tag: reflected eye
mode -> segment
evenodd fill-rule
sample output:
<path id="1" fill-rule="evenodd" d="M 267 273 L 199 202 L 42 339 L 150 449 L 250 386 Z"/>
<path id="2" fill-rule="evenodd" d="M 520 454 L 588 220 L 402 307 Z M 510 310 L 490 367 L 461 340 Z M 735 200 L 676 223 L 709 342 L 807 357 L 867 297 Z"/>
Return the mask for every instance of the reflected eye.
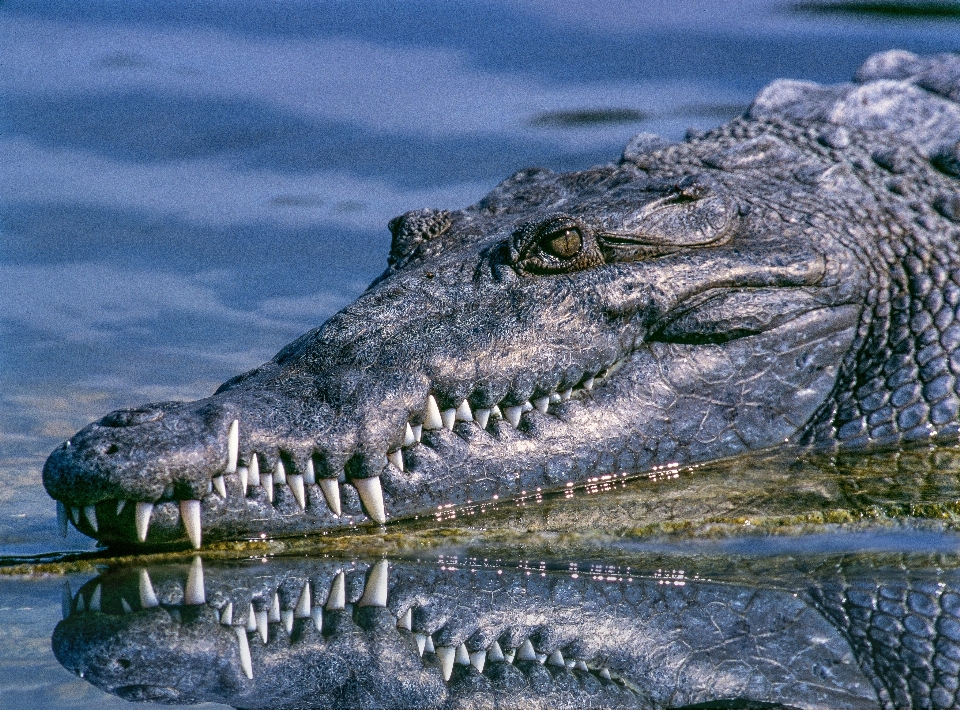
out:
<path id="1" fill-rule="evenodd" d="M 583 243 L 583 238 L 579 229 L 575 227 L 569 227 L 551 231 L 540 238 L 539 243 L 541 247 L 546 253 L 559 258 L 568 259 L 577 255 L 581 250 Z"/>

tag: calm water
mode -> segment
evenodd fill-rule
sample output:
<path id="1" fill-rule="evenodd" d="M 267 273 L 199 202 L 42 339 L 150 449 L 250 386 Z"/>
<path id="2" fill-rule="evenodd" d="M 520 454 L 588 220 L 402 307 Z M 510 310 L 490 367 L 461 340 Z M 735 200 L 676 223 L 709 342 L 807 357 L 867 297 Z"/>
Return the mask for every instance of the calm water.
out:
<path id="1" fill-rule="evenodd" d="M 846 81 L 869 53 L 894 47 L 927 53 L 960 48 L 960 21 L 803 13 L 775 1 L 676 2 L 667 13 L 659 3 L 601 1 L 433 2 L 174 2 L 6 2 L 0 5 L 0 373 L 0 556 L 93 548 L 94 543 L 72 530 L 65 541 L 56 536 L 54 507 L 39 483 L 45 455 L 64 438 L 107 411 L 148 401 L 202 397 L 232 375 L 269 359 L 280 347 L 350 302 L 385 265 L 390 217 L 420 207 L 456 208 L 473 202 L 514 170 L 531 165 L 572 170 L 614 159 L 632 134 L 644 130 L 679 139 L 688 127 L 708 128 L 738 114 L 760 87 L 779 76 L 833 82 Z M 0 603 L 9 632 L 0 637 L 0 690 L 6 707 L 77 707 L 121 705 L 63 670 L 50 655 L 49 636 L 60 614 L 60 580 L 0 581 Z"/>

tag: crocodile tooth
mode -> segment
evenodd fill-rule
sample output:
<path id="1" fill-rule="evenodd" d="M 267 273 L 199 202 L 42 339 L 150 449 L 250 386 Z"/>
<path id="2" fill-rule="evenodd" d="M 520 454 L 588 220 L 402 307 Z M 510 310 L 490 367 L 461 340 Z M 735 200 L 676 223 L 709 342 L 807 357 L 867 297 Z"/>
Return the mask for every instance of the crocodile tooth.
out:
<path id="1" fill-rule="evenodd" d="M 341 516 L 341 510 L 339 488 L 337 479 L 331 478 L 320 478 L 318 483 L 330 510 L 337 516 Z"/>
<path id="2" fill-rule="evenodd" d="M 361 598 L 357 604 L 361 607 L 386 607 L 387 603 L 389 570 L 388 564 L 387 560 L 379 560 L 373 567 L 370 572 Z"/>
<path id="3" fill-rule="evenodd" d="M 498 642 L 494 641 L 490 648 L 487 651 L 487 660 L 491 662 L 501 662 L 505 660 L 504 655 Z"/>
<path id="4" fill-rule="evenodd" d="M 582 383 L 582 388 L 588 391 L 592 390 L 594 385 L 595 379 L 594 377 L 590 377 Z"/>
<path id="5" fill-rule="evenodd" d="M 93 505 L 83 507 L 83 513 L 93 531 L 98 533 L 98 524 L 95 505 Z"/>
<path id="6" fill-rule="evenodd" d="M 519 425 L 521 416 L 523 412 L 523 406 L 514 406 L 512 407 L 506 407 L 503 411 L 504 417 L 509 423 L 515 427 Z"/>
<path id="7" fill-rule="evenodd" d="M 419 655 L 423 656 L 427 637 L 423 634 L 416 633 L 414 636 L 415 641 L 417 645 Z"/>
<path id="8" fill-rule="evenodd" d="M 472 665 L 482 674 L 486 659 L 486 652 L 482 650 L 480 651 L 469 654 L 469 663 Z"/>
<path id="9" fill-rule="evenodd" d="M 321 607 L 316 607 L 311 610 L 310 616 L 313 620 L 316 630 L 322 632 L 323 626 L 323 613 Z"/>
<path id="10" fill-rule="evenodd" d="M 415 436 L 410 424 L 408 422 L 405 427 L 404 438 L 401 447 L 408 447 L 418 442 Z"/>
<path id="11" fill-rule="evenodd" d="M 92 595 L 87 609 L 92 612 L 101 612 L 102 588 L 101 584 L 97 584 Z"/>
<path id="12" fill-rule="evenodd" d="M 68 519 L 67 508 L 64 503 L 60 501 L 56 501 L 57 524 L 60 535 L 65 538 L 67 536 L 68 528 Z"/>
<path id="13" fill-rule="evenodd" d="M 72 613 L 72 604 L 73 600 L 72 591 L 68 580 L 64 580 L 61 593 L 61 607 L 62 617 L 65 621 Z"/>
<path id="14" fill-rule="evenodd" d="M 523 412 L 533 411 L 531 410 L 535 409 L 529 400 L 524 402 L 523 402 L 521 406 Z"/>
<path id="15" fill-rule="evenodd" d="M 212 484 L 214 488 L 220 496 L 222 498 L 227 499 L 227 492 L 224 479 L 222 475 L 221 476 L 217 476 L 212 479 Z"/>
<path id="16" fill-rule="evenodd" d="M 390 463 L 401 472 L 404 471 L 404 463 L 402 454 L 401 450 L 397 450 L 392 452 L 387 453 L 387 458 Z"/>
<path id="17" fill-rule="evenodd" d="M 452 674 L 456 651 L 453 647 L 448 647 L 442 646 L 436 648 L 435 652 L 440 662 L 442 674 L 444 681 L 450 681 Z"/>
<path id="18" fill-rule="evenodd" d="M 255 452 L 251 457 L 248 477 L 250 486 L 260 486 L 261 484 L 258 456 Z"/>
<path id="19" fill-rule="evenodd" d="M 311 618 L 311 603 L 310 584 L 309 580 L 305 582 L 300 594 L 294 610 L 294 618 Z"/>
<path id="20" fill-rule="evenodd" d="M 332 582 L 325 608 L 328 610 L 345 610 L 345 574 L 341 571 L 336 576 Z"/>
<path id="21" fill-rule="evenodd" d="M 303 474 L 304 484 L 312 485 L 316 483 L 315 469 L 312 457 L 307 460 L 305 473 Z"/>
<path id="22" fill-rule="evenodd" d="M 532 401 L 532 407 L 538 410 L 541 414 L 546 414 L 548 410 L 550 402 L 549 395 L 544 397 L 538 398 Z"/>
<path id="23" fill-rule="evenodd" d="M 515 658 L 517 650 L 515 649 L 508 649 L 503 652 L 505 662 L 512 664 Z"/>
<path id="24" fill-rule="evenodd" d="M 306 506 L 306 498 L 304 482 L 304 477 L 299 474 L 294 474 L 287 477 L 287 484 L 297 503 L 301 510 L 304 510 Z"/>
<path id="25" fill-rule="evenodd" d="M 422 437 L 423 425 L 416 425 L 411 427 L 412 432 L 416 443 L 420 442 Z"/>
<path id="26" fill-rule="evenodd" d="M 490 416 L 491 410 L 485 408 L 476 410 L 475 415 L 475 420 L 481 429 L 485 429 L 488 423 Z"/>
<path id="27" fill-rule="evenodd" d="M 247 633 L 245 629 L 241 627 L 236 627 L 235 632 L 238 640 L 241 668 L 243 672 L 248 679 L 253 679 L 253 675 L 251 654 L 247 637 Z"/>
<path id="28" fill-rule="evenodd" d="M 537 655 L 536 653 L 536 660 L 539 664 L 543 665 L 547 659 L 547 654 L 542 654 L 538 653 Z"/>
<path id="29" fill-rule="evenodd" d="M 443 427 L 443 421 L 436 401 L 433 395 L 428 395 L 422 425 L 424 429 L 429 430 L 439 429 Z"/>
<path id="30" fill-rule="evenodd" d="M 569 400 L 572 395 L 572 387 L 562 391 L 558 393 L 559 395 L 559 401 L 563 402 Z"/>
<path id="31" fill-rule="evenodd" d="M 583 660 L 577 660 L 574 664 L 574 668 L 578 670 L 586 671 L 590 670 L 586 664 Z"/>
<path id="32" fill-rule="evenodd" d="M 212 493 L 213 489 L 213 482 L 211 479 L 207 484 L 206 494 L 208 494 Z"/>
<path id="33" fill-rule="evenodd" d="M 599 672 L 599 676 L 605 679 L 610 680 L 611 680 L 611 676 L 610 671 L 606 668 L 602 668 Z"/>
<path id="34" fill-rule="evenodd" d="M 126 499 L 119 499 L 117 503 L 115 516 L 118 517 L 120 516 L 126 504 Z"/>
<path id="35" fill-rule="evenodd" d="M 201 537 L 200 500 L 181 500 L 179 506 L 181 517 L 189 539 L 194 549 L 199 549 L 201 545 Z"/>
<path id="36" fill-rule="evenodd" d="M 494 406 L 490 408 L 490 417 L 493 419 L 503 419 L 503 413 L 498 405 L 494 405 Z"/>
<path id="37" fill-rule="evenodd" d="M 375 477 L 356 479 L 352 482 L 359 494 L 362 504 L 368 515 L 372 520 L 380 524 L 384 524 L 386 520 L 386 516 L 381 485 L 379 477 Z"/>
<path id="38" fill-rule="evenodd" d="M 562 399 L 560 394 L 555 392 L 556 393 L 551 393 L 548 397 L 549 403 L 552 404 L 559 403 Z"/>
<path id="39" fill-rule="evenodd" d="M 532 645 L 531 641 L 527 638 L 523 643 L 517 652 L 517 660 L 528 661 L 532 661 L 537 660 L 537 655 Z"/>
<path id="40" fill-rule="evenodd" d="M 435 649 L 433 640 L 431 635 L 426 635 L 424 649 L 424 653 L 436 653 L 436 649 Z"/>
<path id="41" fill-rule="evenodd" d="M 293 610 L 283 610 L 280 614 L 282 624 L 288 636 L 292 634 L 294 621 L 294 614 Z"/>
<path id="42" fill-rule="evenodd" d="M 455 417 L 457 421 L 461 421 L 468 422 L 473 421 L 473 414 L 467 400 L 463 400 L 459 406 L 455 409 Z"/>
<path id="43" fill-rule="evenodd" d="M 256 612 L 252 602 L 249 605 L 245 626 L 245 630 L 249 632 L 254 632 L 258 629 Z"/>
<path id="44" fill-rule="evenodd" d="M 279 597 L 277 592 L 275 592 L 272 599 L 270 608 L 268 612 L 268 622 L 276 623 L 281 621 L 280 606 Z"/>
<path id="45" fill-rule="evenodd" d="M 453 427 L 456 420 L 456 409 L 452 408 L 441 411 L 441 418 L 444 428 L 451 430 Z"/>
<path id="46" fill-rule="evenodd" d="M 120 600 L 121 606 L 125 614 L 129 614 L 133 612 L 132 608 L 125 598 L 121 597 Z"/>
<path id="47" fill-rule="evenodd" d="M 228 463 L 224 473 L 233 473 L 237 470 L 239 437 L 238 430 L 238 420 L 234 419 L 231 424 L 229 430 L 227 443 L 228 447 Z"/>
<path id="48" fill-rule="evenodd" d="M 274 497 L 275 493 L 274 488 L 274 477 L 272 473 L 266 473 L 260 475 L 261 484 L 266 494 L 267 498 L 270 503 L 274 503 Z"/>
<path id="49" fill-rule="evenodd" d="M 273 477 L 274 483 L 278 485 L 286 485 L 286 479 L 285 468 L 282 461 L 278 460 L 275 466 Z"/>
<path id="50" fill-rule="evenodd" d="M 559 649 L 552 652 L 546 660 L 546 664 L 551 665 L 562 667 L 566 666 L 564 659 L 560 650 Z"/>
<path id="51" fill-rule="evenodd" d="M 249 468 L 245 466 L 239 466 L 237 472 L 240 482 L 242 494 L 245 498 L 246 497 L 249 485 Z"/>
<path id="52" fill-rule="evenodd" d="M 412 630 L 412 607 L 406 610 L 398 619 L 397 623 L 397 627 L 410 631 Z"/>
<path id="53" fill-rule="evenodd" d="M 79 522 L 81 513 L 81 509 L 77 507 L 70 507 L 69 510 L 71 518 L 75 526 L 79 526 Z"/>
<path id="54" fill-rule="evenodd" d="M 184 596 L 184 603 L 187 605 L 199 605 L 206 604 L 203 567 L 201 557 L 195 556 L 191 565 L 187 578 Z"/>
<path id="55" fill-rule="evenodd" d="M 139 572 L 139 586 L 140 606 L 145 609 L 159 606 L 159 602 L 154 591 L 147 569 L 141 569 Z"/>
<path id="56" fill-rule="evenodd" d="M 567 659 L 566 661 L 565 659 L 565 667 L 569 669 L 573 669 L 575 666 L 575 661 L 571 659 Z"/>
<path id="57" fill-rule="evenodd" d="M 85 603 L 84 598 L 82 593 L 79 593 L 77 597 L 76 604 L 76 611 L 81 612 L 85 611 Z"/>
<path id="58" fill-rule="evenodd" d="M 221 613 L 220 620 L 220 624 L 227 626 L 233 626 L 233 602 L 228 602 Z"/>
<path id="59" fill-rule="evenodd" d="M 269 633 L 267 611 L 264 610 L 256 612 L 255 616 L 256 622 L 256 629 L 259 634 L 263 644 L 267 644 Z"/>
<path id="60" fill-rule="evenodd" d="M 470 655 L 464 643 L 462 643 L 456 648 L 455 663 L 459 665 L 470 665 Z"/>
<path id="61" fill-rule="evenodd" d="M 135 522 L 138 540 L 142 543 L 146 541 L 154 505 L 153 503 L 145 502 L 137 502 L 135 512 Z"/>

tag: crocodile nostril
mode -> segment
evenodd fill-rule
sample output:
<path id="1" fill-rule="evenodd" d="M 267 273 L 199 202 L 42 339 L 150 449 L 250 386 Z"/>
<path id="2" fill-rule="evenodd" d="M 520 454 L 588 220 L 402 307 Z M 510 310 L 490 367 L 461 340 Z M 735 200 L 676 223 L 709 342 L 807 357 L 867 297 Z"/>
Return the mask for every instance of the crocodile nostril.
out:
<path id="1" fill-rule="evenodd" d="M 118 453 L 119 449 L 119 447 L 115 444 L 111 444 L 108 448 L 105 453 L 108 455 L 110 455 Z"/>

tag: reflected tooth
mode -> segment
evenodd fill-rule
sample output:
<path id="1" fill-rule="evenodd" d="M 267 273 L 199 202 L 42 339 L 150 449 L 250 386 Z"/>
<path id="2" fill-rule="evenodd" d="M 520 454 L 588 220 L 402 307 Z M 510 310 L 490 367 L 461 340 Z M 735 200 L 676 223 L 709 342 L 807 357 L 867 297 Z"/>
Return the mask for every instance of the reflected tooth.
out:
<path id="1" fill-rule="evenodd" d="M 384 524 L 386 520 L 381 484 L 379 477 L 375 477 L 356 479 L 352 482 L 359 494 L 362 504 L 368 515 L 372 520 L 380 524 Z"/>
<path id="2" fill-rule="evenodd" d="M 248 477 L 250 486 L 260 486 L 261 484 L 258 456 L 255 452 L 251 457 Z"/>
<path id="3" fill-rule="evenodd" d="M 137 502 L 135 510 L 135 522 L 138 540 L 141 542 L 145 542 L 147 538 L 150 521 L 154 506 L 151 502 Z"/>
<path id="4" fill-rule="evenodd" d="M 422 427 L 427 430 L 433 430 L 443 428 L 443 421 L 436 401 L 433 395 L 428 395 L 423 420 Z"/>
<path id="5" fill-rule="evenodd" d="M 220 622 L 222 625 L 229 626 L 233 625 L 233 602 L 228 602 L 221 613 Z"/>
<path id="6" fill-rule="evenodd" d="M 212 478 L 212 483 L 214 488 L 220 496 L 222 498 L 227 499 L 227 493 L 225 483 L 223 475 Z"/>
<path id="7" fill-rule="evenodd" d="M 68 519 L 67 508 L 65 504 L 58 500 L 56 502 L 57 524 L 60 535 L 65 538 L 67 534 Z"/>
<path id="8" fill-rule="evenodd" d="M 345 610 L 345 576 L 342 571 L 337 574 L 332 583 L 325 607 L 328 610 Z"/>
<path id="9" fill-rule="evenodd" d="M 462 643 L 456 648 L 455 663 L 459 665 L 470 665 L 470 655 L 464 643 Z"/>
<path id="10" fill-rule="evenodd" d="M 403 442 L 402 442 L 401 446 L 406 447 L 416 444 L 418 440 L 415 436 L 410 424 L 408 422 L 406 425 Z"/>
<path id="11" fill-rule="evenodd" d="M 423 656 L 425 648 L 426 638 L 428 638 L 424 635 L 418 633 L 413 635 L 417 646 L 419 655 Z"/>
<path id="12" fill-rule="evenodd" d="M 478 409 L 475 413 L 475 419 L 478 425 L 481 429 L 485 429 L 489 420 L 490 414 L 491 413 L 490 409 Z"/>
<path id="13" fill-rule="evenodd" d="M 249 484 L 249 468 L 245 466 L 238 467 L 237 472 L 240 482 L 242 494 L 246 498 Z"/>
<path id="14" fill-rule="evenodd" d="M 251 601 L 249 605 L 246 621 L 244 626 L 246 631 L 253 632 L 258 629 L 255 609 Z"/>
<path id="15" fill-rule="evenodd" d="M 184 603 L 187 605 L 197 605 L 206 604 L 205 593 L 204 576 L 202 562 L 200 556 L 195 556 L 191 565 L 187 578 L 184 596 Z"/>
<path id="16" fill-rule="evenodd" d="M 121 606 L 124 612 L 124 613 L 128 614 L 133 612 L 132 608 L 125 598 L 121 597 L 120 600 Z"/>
<path id="17" fill-rule="evenodd" d="M 441 646 L 436 648 L 436 654 L 440 660 L 441 670 L 444 681 L 449 681 L 452 675 L 453 667 L 456 654 L 456 650 L 452 647 L 445 647 Z"/>
<path id="18" fill-rule="evenodd" d="M 294 612 L 291 610 L 282 610 L 280 614 L 282 624 L 288 636 L 292 634 L 294 619 Z"/>
<path id="19" fill-rule="evenodd" d="M 602 668 L 599 672 L 599 676 L 604 679 L 611 680 L 611 676 L 610 671 L 606 668 Z"/>
<path id="20" fill-rule="evenodd" d="M 286 484 L 286 479 L 285 468 L 283 464 L 282 460 L 278 460 L 275 466 L 273 477 L 274 483 L 278 485 L 282 485 Z"/>
<path id="21" fill-rule="evenodd" d="M 379 560 L 373 567 L 370 572 L 361 598 L 357 604 L 361 607 L 386 607 L 387 603 L 388 588 L 389 568 L 387 560 Z"/>
<path id="22" fill-rule="evenodd" d="M 91 597 L 88 607 L 89 611 L 101 612 L 102 591 L 102 585 L 97 584 Z"/>
<path id="23" fill-rule="evenodd" d="M 341 510 L 339 488 L 337 479 L 333 478 L 321 478 L 318 482 L 328 506 L 335 516 L 341 516 Z"/>
<path id="24" fill-rule="evenodd" d="M 275 591 L 268 614 L 268 622 L 276 623 L 281 621 L 281 616 L 280 603 L 278 594 Z"/>
<path id="25" fill-rule="evenodd" d="M 316 483 L 315 469 L 312 457 L 307 460 L 306 470 L 303 476 L 304 484 L 312 485 Z"/>
<path id="26" fill-rule="evenodd" d="M 533 661 L 537 660 L 537 656 L 530 640 L 526 639 L 517 652 L 517 660 L 529 661 Z"/>
<path id="27" fill-rule="evenodd" d="M 287 477 L 287 484 L 297 503 L 301 510 L 304 510 L 306 506 L 306 499 L 304 481 L 304 477 L 298 473 Z"/>
<path id="28" fill-rule="evenodd" d="M 397 627 L 410 631 L 412 630 L 412 607 L 407 609 L 405 613 L 398 618 Z"/>
<path id="29" fill-rule="evenodd" d="M 551 393 L 549 396 L 549 403 L 552 404 L 558 403 L 562 401 L 562 396 L 558 393 Z"/>
<path id="30" fill-rule="evenodd" d="M 455 417 L 457 421 L 461 421 L 468 422 L 473 421 L 473 414 L 467 400 L 463 400 L 455 411 Z"/>
<path id="31" fill-rule="evenodd" d="M 560 392 L 559 393 L 559 398 L 561 402 L 566 401 L 570 399 L 572 395 L 572 388 L 569 388 Z"/>
<path id="32" fill-rule="evenodd" d="M 416 443 L 420 442 L 422 437 L 423 425 L 415 425 L 410 428 L 412 432 Z"/>
<path id="33" fill-rule="evenodd" d="M 256 612 L 255 616 L 256 622 L 256 628 L 264 645 L 268 642 L 268 625 L 267 610 Z"/>
<path id="34" fill-rule="evenodd" d="M 424 653 L 435 653 L 436 651 L 434 645 L 433 640 L 431 635 L 426 635 L 424 649 Z"/>
<path id="35" fill-rule="evenodd" d="M 64 580 L 61 595 L 61 610 L 63 619 L 67 619 L 70 615 L 72 611 L 72 603 L 73 599 L 72 595 L 72 591 L 68 580 Z"/>
<path id="36" fill-rule="evenodd" d="M 125 507 L 127 501 L 124 499 L 119 499 L 116 508 L 116 514 L 115 512 L 116 517 L 119 517 Z"/>
<path id="37" fill-rule="evenodd" d="M 294 618 L 311 618 L 311 604 L 310 583 L 308 579 L 304 585 L 299 596 L 297 603 L 294 610 Z"/>
<path id="38" fill-rule="evenodd" d="M 400 471 L 404 471 L 404 463 L 402 453 L 399 449 L 395 451 L 388 453 L 387 456 L 388 461 L 396 468 Z"/>
<path id="39" fill-rule="evenodd" d="M 261 484 L 270 503 L 274 503 L 274 477 L 272 473 L 261 474 Z"/>
<path id="40" fill-rule="evenodd" d="M 225 473 L 233 473 L 237 470 L 239 436 L 238 435 L 238 420 L 233 420 L 230 426 L 228 436 L 228 459 Z"/>
<path id="41" fill-rule="evenodd" d="M 533 407 L 543 414 L 546 414 L 549 407 L 550 401 L 549 396 L 538 398 L 532 401 L 532 407 Z"/>
<path id="42" fill-rule="evenodd" d="M 451 431 L 453 427 L 456 420 L 456 409 L 451 408 L 451 409 L 444 410 L 441 412 L 441 416 L 443 427 Z"/>
<path id="43" fill-rule="evenodd" d="M 595 379 L 594 377 L 590 377 L 582 383 L 582 388 L 588 391 L 592 390 L 594 385 Z"/>
<path id="44" fill-rule="evenodd" d="M 552 665 L 562 667 L 566 667 L 565 661 L 559 649 L 552 652 L 546 660 L 546 665 Z"/>
<path id="45" fill-rule="evenodd" d="M 485 665 L 486 657 L 486 652 L 483 650 L 469 654 L 469 662 L 482 674 Z"/>
<path id="46" fill-rule="evenodd" d="M 248 679 L 253 679 L 252 660 L 246 630 L 241 627 L 236 627 L 235 632 L 237 636 L 239 647 L 240 662 L 243 672 Z"/>
<path id="47" fill-rule="evenodd" d="M 98 524 L 95 505 L 93 505 L 83 507 L 83 513 L 93 531 L 98 533 Z"/>
<path id="48" fill-rule="evenodd" d="M 509 423 L 515 427 L 519 425 L 521 416 L 523 412 L 523 406 L 514 406 L 512 407 L 506 407 L 503 411 L 504 417 Z"/>
<path id="49" fill-rule="evenodd" d="M 140 606 L 145 609 L 159 606 L 159 602 L 154 591 L 147 569 L 141 569 L 139 572 L 139 586 Z"/>
<path id="50" fill-rule="evenodd" d="M 505 660 L 504 655 L 498 642 L 495 641 L 487 651 L 487 660 L 491 662 L 501 662 Z"/>
<path id="51" fill-rule="evenodd" d="M 315 627 L 317 631 L 322 631 L 323 625 L 323 620 L 322 622 L 323 615 L 321 607 L 314 607 L 311 611 L 310 615 L 313 620 Z"/>
<path id="52" fill-rule="evenodd" d="M 199 549 L 201 545 L 201 537 L 200 500 L 181 500 L 179 506 L 182 520 L 188 536 L 194 549 Z"/>

